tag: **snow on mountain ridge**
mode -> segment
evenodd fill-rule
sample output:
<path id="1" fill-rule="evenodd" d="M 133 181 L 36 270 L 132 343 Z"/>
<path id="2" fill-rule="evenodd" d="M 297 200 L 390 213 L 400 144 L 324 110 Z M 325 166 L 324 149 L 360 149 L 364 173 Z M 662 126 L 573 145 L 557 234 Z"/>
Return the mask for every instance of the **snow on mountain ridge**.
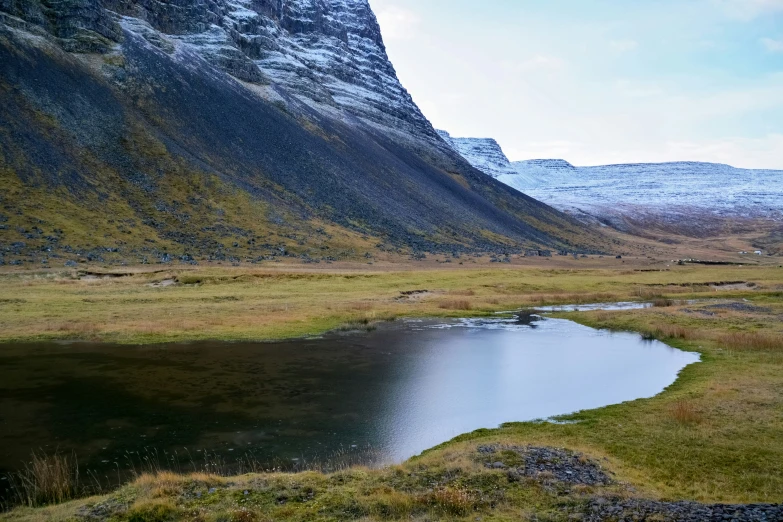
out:
<path id="1" fill-rule="evenodd" d="M 679 220 L 684 224 L 696 215 L 710 219 L 723 218 L 764 218 L 783 219 L 783 171 L 740 169 L 725 164 L 691 161 L 660 163 L 643 163 L 577 167 L 562 159 L 543 159 L 509 162 L 512 172 L 486 169 L 486 163 L 500 164 L 499 155 L 508 162 L 499 147 L 484 157 L 482 147 L 468 147 L 474 140 L 462 137 L 455 147 L 472 165 L 521 192 L 587 221 L 609 223 L 622 228 L 627 220 L 667 221 L 671 223 Z"/>
<path id="2" fill-rule="evenodd" d="M 493 138 L 456 138 L 451 136 L 448 132 L 441 130 L 437 130 L 438 134 L 457 152 L 463 157 L 472 165 L 479 170 L 495 178 L 499 178 L 503 176 L 513 175 L 515 171 L 499 144 Z"/>
<path id="3" fill-rule="evenodd" d="M 441 144 L 430 123 L 397 78 L 395 69 L 388 58 L 378 22 L 367 0 L 206 0 L 199 2 L 184 0 L 107 0 L 108 7 L 123 15 L 122 28 L 140 35 L 154 45 L 184 46 L 218 68 L 245 82 L 282 88 L 287 94 L 312 107 L 329 112 L 341 111 L 371 124 Z"/>

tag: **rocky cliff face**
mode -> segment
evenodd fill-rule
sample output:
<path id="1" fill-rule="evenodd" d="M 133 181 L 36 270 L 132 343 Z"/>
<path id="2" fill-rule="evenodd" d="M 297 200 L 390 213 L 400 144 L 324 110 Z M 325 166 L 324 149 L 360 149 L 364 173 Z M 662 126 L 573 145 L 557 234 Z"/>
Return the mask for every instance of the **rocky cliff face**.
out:
<path id="1" fill-rule="evenodd" d="M 396 129 L 438 143 L 434 130 L 397 79 L 394 68 L 388 59 L 378 23 L 366 0 L 67 0 L 56 2 L 45 0 L 0 0 L 0 10 L 54 35 L 67 50 L 78 52 L 111 52 L 113 44 L 122 41 L 124 31 L 141 36 L 149 43 L 170 53 L 186 49 L 240 80 L 261 85 L 272 84 L 305 103 L 325 109 L 336 109 L 389 129 Z"/>
<path id="2" fill-rule="evenodd" d="M 474 169 L 436 134 L 399 82 L 385 52 L 378 24 L 365 0 L 0 0 L 0 209 L 0 263 L 39 263 L 78 258 L 109 262 L 227 260 L 261 260 L 295 256 L 310 262 L 387 253 L 510 251 L 538 245 L 575 250 L 598 250 L 606 241 L 556 210 L 521 194 Z"/>
<path id="3" fill-rule="evenodd" d="M 629 232 L 642 228 L 656 228 L 687 234 L 720 233 L 728 222 L 755 220 L 783 221 L 783 171 L 740 169 L 720 164 L 688 162 L 613 165 L 589 167 L 576 167 L 561 159 L 544 159 L 510 162 L 493 140 L 464 138 L 450 142 L 472 165 L 505 184 L 570 214 L 587 223 L 610 225 Z"/>
<path id="4" fill-rule="evenodd" d="M 497 141 L 491 138 L 458 138 L 452 137 L 448 132 L 441 130 L 437 130 L 438 134 L 457 152 L 476 168 L 489 175 L 497 179 L 503 176 L 507 176 L 515 174 L 515 169 L 514 169 Z"/>

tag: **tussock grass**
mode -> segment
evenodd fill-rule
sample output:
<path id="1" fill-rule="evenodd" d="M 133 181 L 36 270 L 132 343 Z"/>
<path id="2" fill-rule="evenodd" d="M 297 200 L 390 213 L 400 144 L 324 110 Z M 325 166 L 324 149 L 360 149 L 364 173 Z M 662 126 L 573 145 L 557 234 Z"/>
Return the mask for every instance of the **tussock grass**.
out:
<path id="1" fill-rule="evenodd" d="M 439 303 L 439 308 L 446 310 L 462 310 L 467 311 L 472 310 L 473 306 L 469 300 L 465 299 L 449 299 Z"/>
<path id="2" fill-rule="evenodd" d="M 700 415 L 691 403 L 685 400 L 678 400 L 673 403 L 670 408 L 671 417 L 677 422 L 684 425 L 699 423 L 702 419 Z"/>
<path id="3" fill-rule="evenodd" d="M 10 481 L 11 501 L 17 504 L 34 507 L 65 502 L 83 493 L 80 481 L 78 462 L 75 455 L 63 455 L 57 454 L 48 456 L 41 453 L 33 453 L 29 460 L 19 472 L 9 474 L 6 478 Z"/>
<path id="4" fill-rule="evenodd" d="M 146 473 L 112 493 L 91 499 L 74 501 L 59 508 L 58 519 L 86 518 L 126 522 L 161 522 L 178 520 L 239 521 L 326 521 L 456 520 L 473 521 L 477 518 L 493 517 L 497 520 L 517 520 L 520 508 L 532 497 L 537 502 L 552 507 L 557 500 L 536 487 L 507 480 L 505 472 L 485 467 L 474 446 L 446 452 L 439 456 L 424 456 L 404 464 L 377 469 L 351 468 L 329 473 L 309 472 L 293 473 L 269 472 L 234 476 L 229 478 L 200 474 Z M 35 520 L 41 511 L 16 510 L 7 515 L 14 520 Z"/>
<path id="5" fill-rule="evenodd" d="M 645 329 L 643 335 L 649 339 L 676 340 L 691 340 L 703 338 L 704 334 L 687 327 L 676 324 L 660 323 L 652 325 L 649 329 Z"/>
<path id="6" fill-rule="evenodd" d="M 783 351 L 783 335 L 772 335 L 768 333 L 754 331 L 752 332 L 735 332 L 720 334 L 717 339 L 718 343 L 734 350 L 765 351 Z"/>
<path id="7" fill-rule="evenodd" d="M 124 514 L 123 519 L 128 522 L 173 522 L 177 520 L 181 520 L 183 515 L 173 502 L 167 499 L 156 499 L 139 502 L 135 504 Z"/>
<path id="8" fill-rule="evenodd" d="M 445 516 L 450 516 L 463 517 L 474 511 L 478 510 L 479 506 L 479 500 L 469 491 L 462 488 L 447 487 L 438 489 L 421 497 L 419 501 L 434 511 Z"/>

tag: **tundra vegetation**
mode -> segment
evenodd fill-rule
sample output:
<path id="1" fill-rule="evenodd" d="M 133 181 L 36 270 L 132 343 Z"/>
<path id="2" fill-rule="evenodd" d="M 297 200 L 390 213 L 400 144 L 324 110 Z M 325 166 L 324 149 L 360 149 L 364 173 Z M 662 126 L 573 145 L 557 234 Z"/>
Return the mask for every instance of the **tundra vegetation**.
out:
<path id="1" fill-rule="evenodd" d="M 220 268 L 115 274 L 99 272 L 4 273 L 0 281 L 0 335 L 4 341 L 74 338 L 130 343 L 212 338 L 258 340 L 309 335 L 337 328 L 371 328 L 374 321 L 414 316 L 465 317 L 548 304 L 638 300 L 655 301 L 656 306 L 645 310 L 565 312 L 555 314 L 593 327 L 636 332 L 702 355 L 702 362 L 686 368 L 674 384 L 658 396 L 564 416 L 557 422 L 511 422 L 499 428 L 464 434 L 399 465 L 378 469 L 348 468 L 333 472 L 285 473 L 273 470 L 228 477 L 217 473 L 174 474 L 155 464 L 139 471 L 135 479 L 117 490 L 82 499 L 71 459 L 40 456 L 15 479 L 26 480 L 21 505 L 1 515 L 0 520 L 112 520 L 123 521 L 208 520 L 568 520 L 601 516 L 603 505 L 619 506 L 614 519 L 622 519 L 626 510 L 665 521 L 682 512 L 696 521 L 704 504 L 783 503 L 783 324 L 783 269 L 776 267 L 676 267 L 652 272 L 625 269 L 465 268 L 388 271 Z M 763 505 L 739 512 L 738 520 L 780 515 Z"/>

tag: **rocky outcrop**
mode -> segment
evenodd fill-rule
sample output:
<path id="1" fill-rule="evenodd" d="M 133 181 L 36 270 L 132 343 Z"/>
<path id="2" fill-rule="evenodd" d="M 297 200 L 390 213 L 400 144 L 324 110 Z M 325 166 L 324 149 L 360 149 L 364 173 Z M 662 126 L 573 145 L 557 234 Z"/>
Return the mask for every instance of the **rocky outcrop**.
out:
<path id="1" fill-rule="evenodd" d="M 308 104 L 338 109 L 376 124 L 406 132 L 435 143 L 439 141 L 433 129 L 397 79 L 395 71 L 387 56 L 377 21 L 367 0 L 62 0 L 0 0 L 0 11 L 43 29 L 61 40 L 65 50 L 77 52 L 109 52 L 112 44 L 122 40 L 122 29 L 139 35 L 161 48 L 185 47 L 240 80 L 258 84 L 273 83 Z"/>
<path id="2" fill-rule="evenodd" d="M 121 28 L 115 19 L 103 6 L 99 0 L 0 0 L 0 21 L 13 26 L 28 28 L 38 28 L 55 37 L 65 50 L 73 52 L 106 52 L 113 43 L 121 39 Z"/>

